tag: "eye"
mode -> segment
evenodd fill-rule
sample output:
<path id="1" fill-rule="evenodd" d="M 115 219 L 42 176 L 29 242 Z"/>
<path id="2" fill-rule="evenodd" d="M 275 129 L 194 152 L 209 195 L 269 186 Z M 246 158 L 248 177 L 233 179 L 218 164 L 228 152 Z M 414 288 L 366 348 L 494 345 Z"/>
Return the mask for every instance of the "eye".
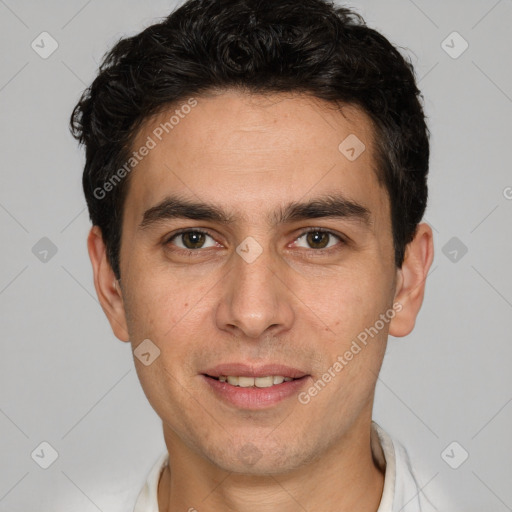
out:
<path id="1" fill-rule="evenodd" d="M 166 240 L 165 245 L 170 244 L 186 251 L 196 251 L 200 249 L 206 249 L 218 245 L 211 235 L 204 231 L 195 229 L 193 230 L 181 230 L 175 233 Z M 305 232 L 294 241 L 292 246 L 315 250 L 328 250 L 337 245 L 337 242 L 344 242 L 342 237 L 332 232 L 322 228 L 314 228 Z M 301 245 L 301 240 L 306 244 L 308 245 Z"/>
<path id="2" fill-rule="evenodd" d="M 328 249 L 336 245 L 335 241 L 343 242 L 341 237 L 327 230 L 322 229 L 318 228 L 315 228 L 307 231 L 297 238 L 294 246 L 304 247 L 308 249 Z M 307 245 L 308 246 L 299 245 L 297 241 L 304 239 Z"/>
<path id="3" fill-rule="evenodd" d="M 206 232 L 198 230 L 187 230 L 176 233 L 166 241 L 166 244 L 171 243 L 182 249 L 187 250 L 202 249 L 216 246 L 215 240 Z M 204 245 L 207 238 L 211 239 L 210 245 Z"/>

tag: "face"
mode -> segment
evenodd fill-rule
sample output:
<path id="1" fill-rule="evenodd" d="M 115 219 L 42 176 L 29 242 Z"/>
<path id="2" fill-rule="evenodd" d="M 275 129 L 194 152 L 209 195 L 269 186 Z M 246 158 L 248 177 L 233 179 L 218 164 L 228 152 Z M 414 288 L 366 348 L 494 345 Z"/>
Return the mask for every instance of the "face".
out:
<path id="1" fill-rule="evenodd" d="M 250 473 L 285 472 L 323 455 L 370 418 L 375 384 L 385 350 L 387 335 L 399 312 L 392 308 L 404 279 L 395 266 L 388 195 L 377 182 L 372 126 L 367 116 L 355 107 L 344 107 L 342 112 L 323 102 L 304 96 L 251 96 L 242 93 L 228 92 L 196 98 L 197 104 L 166 133 L 161 128 L 177 107 L 149 120 L 139 132 L 133 149 L 141 147 L 151 137 L 156 143 L 132 173 L 125 202 L 120 257 L 122 300 L 119 307 L 107 311 L 116 335 L 131 342 L 134 349 L 146 338 L 161 352 L 148 366 L 134 359 L 143 390 L 163 422 L 167 445 L 182 446 L 225 470 Z M 211 378 L 220 375 L 291 376 L 297 379 L 266 388 L 241 388 Z M 262 368 L 268 365 L 284 365 L 278 368 Z M 256 382 L 268 386 L 268 378 Z"/>

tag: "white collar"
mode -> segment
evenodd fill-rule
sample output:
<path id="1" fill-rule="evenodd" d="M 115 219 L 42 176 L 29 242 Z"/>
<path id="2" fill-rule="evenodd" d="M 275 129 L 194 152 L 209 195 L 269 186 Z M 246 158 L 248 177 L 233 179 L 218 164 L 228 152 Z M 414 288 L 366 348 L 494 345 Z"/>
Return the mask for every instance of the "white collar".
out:
<path id="1" fill-rule="evenodd" d="M 383 494 L 377 512 L 432 512 L 437 511 L 424 495 L 419 487 L 413 472 L 408 455 L 403 446 L 391 438 L 376 422 L 372 421 L 371 446 L 374 459 L 381 469 L 385 470 Z M 138 496 L 133 512 L 159 512 L 158 505 L 158 485 L 161 474 L 168 462 L 169 454 L 166 452 L 161 454 L 152 468 L 143 487 Z"/>

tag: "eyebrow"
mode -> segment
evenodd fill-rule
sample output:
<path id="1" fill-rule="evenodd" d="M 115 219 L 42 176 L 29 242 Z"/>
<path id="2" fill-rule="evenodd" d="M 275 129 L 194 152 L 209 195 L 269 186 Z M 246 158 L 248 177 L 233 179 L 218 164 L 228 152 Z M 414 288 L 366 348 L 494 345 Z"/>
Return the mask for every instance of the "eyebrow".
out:
<path id="1" fill-rule="evenodd" d="M 270 225 L 276 225 L 317 218 L 338 218 L 356 221 L 360 221 L 368 227 L 372 224 L 370 209 L 339 194 L 330 194 L 311 199 L 305 202 L 291 202 L 271 213 L 267 218 Z M 232 224 L 237 220 L 237 216 L 213 204 L 198 202 L 175 196 L 168 196 L 159 203 L 145 211 L 138 229 L 146 229 L 152 225 L 172 219 L 187 219 L 203 221 L 211 221 L 226 225 Z"/>

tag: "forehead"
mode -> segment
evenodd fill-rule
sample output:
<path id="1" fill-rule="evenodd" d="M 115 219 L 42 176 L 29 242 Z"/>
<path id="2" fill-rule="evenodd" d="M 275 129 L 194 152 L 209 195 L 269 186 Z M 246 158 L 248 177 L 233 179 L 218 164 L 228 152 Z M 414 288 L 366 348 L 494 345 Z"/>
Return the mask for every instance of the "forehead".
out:
<path id="1" fill-rule="evenodd" d="M 307 196 L 337 190 L 354 199 L 370 202 L 382 200 L 383 191 L 378 184 L 375 167 L 373 126 L 368 116 L 355 106 L 338 106 L 309 96 L 284 94 L 258 95 L 228 91 L 217 95 L 200 96 L 185 100 L 146 120 L 135 139 L 131 150 L 137 151 L 145 145 L 151 148 L 132 172 L 125 206 L 140 215 L 171 192 L 213 203 L 229 203 L 231 211 L 238 211 L 247 218 L 267 205 L 285 203 Z"/>

